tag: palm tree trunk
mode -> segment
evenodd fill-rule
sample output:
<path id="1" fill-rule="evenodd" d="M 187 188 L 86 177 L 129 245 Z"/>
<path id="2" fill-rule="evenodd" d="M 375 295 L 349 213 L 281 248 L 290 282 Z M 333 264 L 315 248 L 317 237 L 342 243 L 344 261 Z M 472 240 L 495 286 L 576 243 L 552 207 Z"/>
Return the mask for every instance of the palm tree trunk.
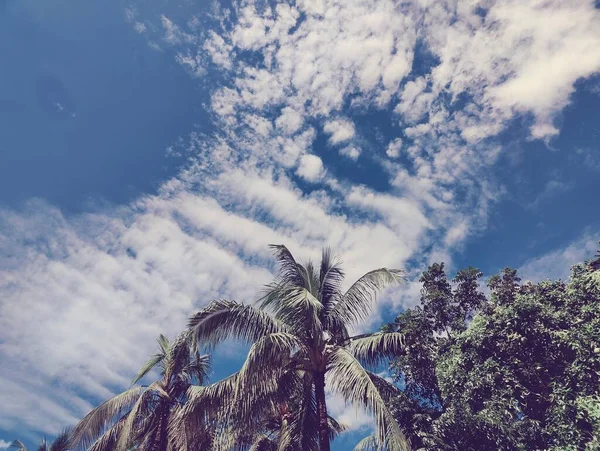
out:
<path id="1" fill-rule="evenodd" d="M 317 410 L 319 421 L 319 429 L 318 431 L 319 435 L 320 451 L 330 451 L 330 442 L 329 435 L 328 416 L 325 395 L 325 374 L 322 372 L 315 372 L 313 376 L 314 378 L 316 403 L 317 405 Z"/>

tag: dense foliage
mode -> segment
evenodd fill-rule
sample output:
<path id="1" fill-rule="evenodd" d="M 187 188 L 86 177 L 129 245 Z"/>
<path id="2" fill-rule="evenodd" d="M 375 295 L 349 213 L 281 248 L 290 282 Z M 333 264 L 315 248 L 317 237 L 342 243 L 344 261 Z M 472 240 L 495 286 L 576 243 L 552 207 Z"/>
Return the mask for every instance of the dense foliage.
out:
<path id="1" fill-rule="evenodd" d="M 345 428 L 328 414 L 325 390 L 338 392 L 347 400 L 373 413 L 376 421 L 375 433 L 359 443 L 356 450 L 518 450 L 585 451 L 600 450 L 600 253 L 591 261 L 573 266 L 570 281 L 521 282 L 515 270 L 507 268 L 487 281 L 487 296 L 479 285 L 484 274 L 472 267 L 461 270 L 450 281 L 442 264 L 433 264 L 421 275 L 421 305 L 406 310 L 378 333 L 350 336 L 351 327 L 366 318 L 377 293 L 390 284 L 402 281 L 402 271 L 380 268 L 364 275 L 344 292 L 341 288 L 344 275 L 338 261 L 325 249 L 319 266 L 298 263 L 284 246 L 273 246 L 280 270 L 256 306 L 223 300 L 215 301 L 190 317 L 188 328 L 172 341 L 160 335 L 157 351 L 134 378 L 132 387 L 92 410 L 79 424 L 59 435 L 53 443 L 42 442 L 39 451 L 86 450 L 90 451 L 133 450 L 156 451 L 217 450 L 328 451 L 331 440 Z M 252 345 L 241 371 L 221 381 L 206 385 L 210 360 L 201 350 L 227 339 L 240 339 Z M 373 372 L 383 363 L 388 365 L 396 386 Z M 156 373 L 159 379 L 145 386 L 139 382 Z M 26 451 L 24 444 L 16 440 L 11 447 Z"/>
<path id="2" fill-rule="evenodd" d="M 488 280 L 489 296 L 485 296 L 477 285 L 482 273 L 472 268 L 459 271 L 452 281 L 448 281 L 443 264 L 433 264 L 421 277 L 421 305 L 403 312 L 387 329 L 405 333 L 407 352 L 392 363 L 391 370 L 397 380 L 406 384 L 403 393 L 392 400 L 395 415 L 415 449 L 436 450 L 600 450 L 600 258 L 574 266 L 569 282 L 547 280 L 536 284 L 521 282 L 515 270 L 508 268 Z"/>

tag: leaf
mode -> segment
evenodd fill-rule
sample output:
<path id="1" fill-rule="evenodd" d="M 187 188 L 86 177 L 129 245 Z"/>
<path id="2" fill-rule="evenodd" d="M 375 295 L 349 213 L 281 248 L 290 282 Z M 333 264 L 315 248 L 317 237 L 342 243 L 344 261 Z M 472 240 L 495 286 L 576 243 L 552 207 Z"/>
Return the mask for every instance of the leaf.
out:
<path id="1" fill-rule="evenodd" d="M 389 451 L 409 451 L 410 447 L 393 416 L 385 404 L 384 400 L 369 375 L 360 364 L 347 350 L 338 347 L 331 353 L 329 361 L 330 384 L 333 390 L 339 392 L 346 401 L 361 405 L 375 415 L 376 425 L 376 435 L 378 442 L 384 444 Z"/>
<path id="2" fill-rule="evenodd" d="M 405 336 L 401 333 L 395 332 L 380 332 L 350 340 L 346 347 L 350 353 L 362 363 L 371 367 L 375 367 L 388 359 L 400 356 L 405 352 L 406 348 Z"/>
<path id="3" fill-rule="evenodd" d="M 340 261 L 335 257 L 330 248 L 324 248 L 322 255 L 320 268 L 319 291 L 318 299 L 322 302 L 325 314 L 332 310 L 336 302 L 341 296 L 341 287 L 344 277 L 344 273 L 341 267 Z"/>
<path id="4" fill-rule="evenodd" d="M 364 275 L 355 282 L 341 298 L 336 304 L 330 315 L 347 326 L 365 320 L 371 312 L 373 303 L 378 293 L 385 288 L 394 283 L 401 283 L 404 279 L 404 272 L 400 270 L 381 268 L 369 272 Z"/>
<path id="5" fill-rule="evenodd" d="M 57 436 L 49 447 L 49 451 L 66 451 L 70 449 L 70 443 L 71 445 L 70 436 L 71 432 L 70 429 L 65 429 Z"/>
<path id="6" fill-rule="evenodd" d="M 71 444 L 75 447 L 82 447 L 86 448 L 92 445 L 99 436 L 103 433 L 104 429 L 110 426 L 116 419 L 121 417 L 127 413 L 131 407 L 140 397 L 145 391 L 145 387 L 132 387 L 132 388 L 106 401 L 86 415 L 76 426 L 73 430 L 71 436 Z"/>
<path id="7" fill-rule="evenodd" d="M 14 448 L 18 451 L 27 451 L 27 449 L 25 445 L 19 440 L 14 440 L 11 444 L 9 448 Z"/>
<path id="8" fill-rule="evenodd" d="M 279 266 L 277 277 L 279 280 L 296 287 L 305 287 L 304 283 L 304 279 L 299 269 L 301 265 L 298 264 L 289 250 L 283 245 L 274 245 L 272 244 L 268 246 L 274 250 L 274 254 Z"/>
<path id="9" fill-rule="evenodd" d="M 364 438 L 355 446 L 354 451 L 379 451 L 380 448 L 377 441 L 377 437 L 375 435 L 371 435 Z"/>
<path id="10" fill-rule="evenodd" d="M 235 399 L 247 398 L 247 402 L 251 403 L 255 399 L 277 390 L 279 382 L 277 377 L 285 369 L 286 363 L 290 361 L 291 355 L 297 353 L 303 356 L 307 356 L 309 352 L 299 338 L 291 334 L 281 332 L 268 335 L 257 341 L 251 348 L 245 362 L 238 374 Z"/>
<path id="11" fill-rule="evenodd" d="M 233 301 L 219 300 L 214 302 L 191 317 L 187 326 L 192 329 L 198 341 L 214 345 L 228 338 L 240 339 L 247 342 L 253 342 L 268 334 L 285 331 L 285 326 L 265 312 L 253 306 L 244 305 Z"/>

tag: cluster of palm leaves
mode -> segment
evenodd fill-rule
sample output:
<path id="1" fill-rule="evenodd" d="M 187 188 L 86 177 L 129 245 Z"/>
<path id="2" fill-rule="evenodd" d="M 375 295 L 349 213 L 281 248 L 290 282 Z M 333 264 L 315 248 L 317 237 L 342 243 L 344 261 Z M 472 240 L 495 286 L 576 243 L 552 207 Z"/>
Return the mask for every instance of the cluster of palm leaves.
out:
<path id="1" fill-rule="evenodd" d="M 273 246 L 279 269 L 275 280 L 268 285 L 255 306 L 226 300 L 214 301 L 191 317 L 186 331 L 171 342 L 163 335 L 158 340 L 159 352 L 150 359 L 135 378 L 132 388 L 105 402 L 90 412 L 68 435 L 67 448 L 48 448 L 55 451 L 66 449 L 96 451 L 123 450 L 173 451 L 186 450 L 236 450 L 329 451 L 332 438 L 345 429 L 327 412 L 327 393 L 338 393 L 348 402 L 371 412 L 376 420 L 375 434 L 360 445 L 365 449 L 408 450 L 409 445 L 386 405 L 386 400 L 397 388 L 369 370 L 402 352 L 404 345 L 403 335 L 397 332 L 366 334 L 351 337 L 350 329 L 367 318 L 378 291 L 403 279 L 402 271 L 383 268 L 365 274 L 346 290 L 342 290 L 344 275 L 339 262 L 328 249 L 324 250 L 319 267 L 299 264 L 285 246 Z M 209 356 L 200 352 L 232 338 L 252 344 L 246 360 L 239 372 L 223 380 L 208 385 Z M 145 376 L 158 370 L 161 378 L 148 385 L 138 385 Z"/>
<path id="2" fill-rule="evenodd" d="M 52 443 L 48 443 L 46 439 L 43 439 L 39 446 L 38 445 L 37 451 L 68 451 L 70 447 L 70 430 L 66 429 L 58 435 Z M 27 447 L 19 440 L 16 440 L 8 447 L 17 451 L 28 451 Z"/>

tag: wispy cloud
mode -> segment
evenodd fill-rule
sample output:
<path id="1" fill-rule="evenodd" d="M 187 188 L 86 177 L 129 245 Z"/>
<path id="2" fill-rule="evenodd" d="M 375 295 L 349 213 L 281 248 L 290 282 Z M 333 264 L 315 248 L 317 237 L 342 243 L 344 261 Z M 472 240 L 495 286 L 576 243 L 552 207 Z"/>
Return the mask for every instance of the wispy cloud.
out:
<path id="1" fill-rule="evenodd" d="M 520 277 L 524 280 L 529 280 L 533 282 L 537 282 L 547 279 L 558 279 L 567 280 L 569 276 L 571 266 L 589 259 L 593 257 L 599 248 L 600 234 L 596 233 L 587 232 L 580 238 L 574 241 L 563 248 L 556 249 L 543 255 L 533 258 L 525 262 L 519 269 Z"/>

